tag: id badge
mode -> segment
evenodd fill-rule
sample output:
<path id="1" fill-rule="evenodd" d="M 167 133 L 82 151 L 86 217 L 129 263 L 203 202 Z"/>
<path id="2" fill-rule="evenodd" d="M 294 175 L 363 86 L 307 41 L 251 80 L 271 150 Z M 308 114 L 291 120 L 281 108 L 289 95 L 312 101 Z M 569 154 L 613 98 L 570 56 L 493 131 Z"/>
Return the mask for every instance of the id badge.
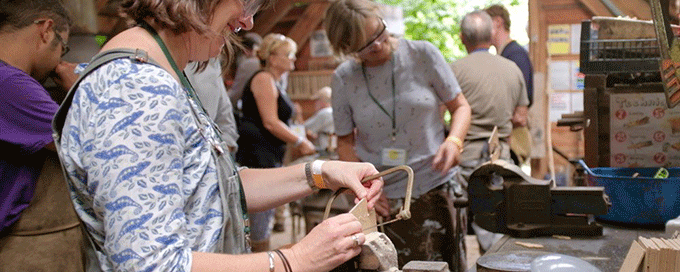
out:
<path id="1" fill-rule="evenodd" d="M 382 149 L 382 165 L 389 166 L 397 166 L 406 164 L 407 153 L 406 150 L 402 149 L 394 148 L 386 148 Z"/>

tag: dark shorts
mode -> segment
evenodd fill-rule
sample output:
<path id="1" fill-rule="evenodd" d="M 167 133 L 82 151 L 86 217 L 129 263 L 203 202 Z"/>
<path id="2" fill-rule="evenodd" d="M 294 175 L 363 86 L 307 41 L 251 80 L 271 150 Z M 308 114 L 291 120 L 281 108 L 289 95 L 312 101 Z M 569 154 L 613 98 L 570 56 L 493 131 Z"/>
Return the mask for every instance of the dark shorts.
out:
<path id="1" fill-rule="evenodd" d="M 448 263 L 451 272 L 467 270 L 466 257 L 465 235 L 467 231 L 467 210 L 463 208 L 456 210 L 454 206 L 454 200 L 458 197 L 462 197 L 467 195 L 466 189 L 459 183 L 451 182 L 439 186 L 411 202 L 411 219 L 398 221 L 385 226 L 385 232 L 397 249 L 400 267 L 413 260 L 422 261 L 444 261 Z M 401 199 L 390 200 L 391 207 L 401 207 Z"/>

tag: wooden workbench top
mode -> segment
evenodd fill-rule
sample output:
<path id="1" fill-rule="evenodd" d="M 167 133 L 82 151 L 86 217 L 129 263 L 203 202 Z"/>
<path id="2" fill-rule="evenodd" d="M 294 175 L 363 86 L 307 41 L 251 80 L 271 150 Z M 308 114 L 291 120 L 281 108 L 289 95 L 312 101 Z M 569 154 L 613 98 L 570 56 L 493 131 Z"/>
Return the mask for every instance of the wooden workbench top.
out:
<path id="1" fill-rule="evenodd" d="M 515 238 L 506 235 L 500 240 L 492 246 L 486 254 L 498 252 L 527 251 L 539 251 L 563 254 L 580 258 L 587 261 L 592 264 L 603 272 L 617 272 L 623 262 L 632 242 L 640 236 L 649 237 L 659 237 L 670 238 L 671 234 L 666 234 L 661 230 L 648 229 L 637 227 L 629 227 L 631 228 L 602 224 L 604 225 L 603 236 L 593 237 L 573 237 L 567 240 L 553 237 Z M 528 248 L 515 243 L 520 242 L 543 245 L 543 248 Z M 468 272 L 475 272 L 477 267 L 473 266 Z"/>

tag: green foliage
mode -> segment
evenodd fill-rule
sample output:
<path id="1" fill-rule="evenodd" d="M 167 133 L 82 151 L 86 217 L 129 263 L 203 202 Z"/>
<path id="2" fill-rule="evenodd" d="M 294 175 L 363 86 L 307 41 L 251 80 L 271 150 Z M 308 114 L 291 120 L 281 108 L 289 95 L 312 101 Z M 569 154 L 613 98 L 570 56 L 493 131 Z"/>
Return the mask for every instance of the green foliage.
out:
<path id="1" fill-rule="evenodd" d="M 466 55 L 466 51 L 459 38 L 459 22 L 465 14 L 476 9 L 482 9 L 487 6 L 498 3 L 505 5 L 507 7 L 520 5 L 522 3 L 527 3 L 527 0 L 485 0 L 479 1 L 457 0 L 376 0 L 376 2 L 393 6 L 401 7 L 403 11 L 405 30 L 404 38 L 411 40 L 425 40 L 430 42 L 438 48 L 449 62 L 451 62 Z"/>

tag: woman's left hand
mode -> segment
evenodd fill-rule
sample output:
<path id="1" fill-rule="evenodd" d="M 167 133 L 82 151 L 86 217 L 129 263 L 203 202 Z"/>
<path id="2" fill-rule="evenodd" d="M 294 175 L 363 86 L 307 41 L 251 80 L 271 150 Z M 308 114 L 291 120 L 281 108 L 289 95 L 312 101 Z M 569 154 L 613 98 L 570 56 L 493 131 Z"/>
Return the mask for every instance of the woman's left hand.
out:
<path id="1" fill-rule="evenodd" d="M 334 190 L 341 188 L 349 188 L 355 194 L 358 199 L 367 199 L 368 209 L 372 209 L 379 198 L 383 186 L 383 182 L 382 178 L 367 181 L 363 183 L 361 182 L 365 177 L 379 173 L 372 164 L 368 163 L 345 162 L 339 161 L 325 161 L 322 166 L 322 174 L 328 188 Z"/>
<path id="2" fill-rule="evenodd" d="M 461 151 L 457 145 L 451 141 L 444 141 L 440 146 L 433 160 L 433 168 L 443 173 L 448 172 L 453 166 L 457 165 L 460 161 L 460 153 Z"/>

